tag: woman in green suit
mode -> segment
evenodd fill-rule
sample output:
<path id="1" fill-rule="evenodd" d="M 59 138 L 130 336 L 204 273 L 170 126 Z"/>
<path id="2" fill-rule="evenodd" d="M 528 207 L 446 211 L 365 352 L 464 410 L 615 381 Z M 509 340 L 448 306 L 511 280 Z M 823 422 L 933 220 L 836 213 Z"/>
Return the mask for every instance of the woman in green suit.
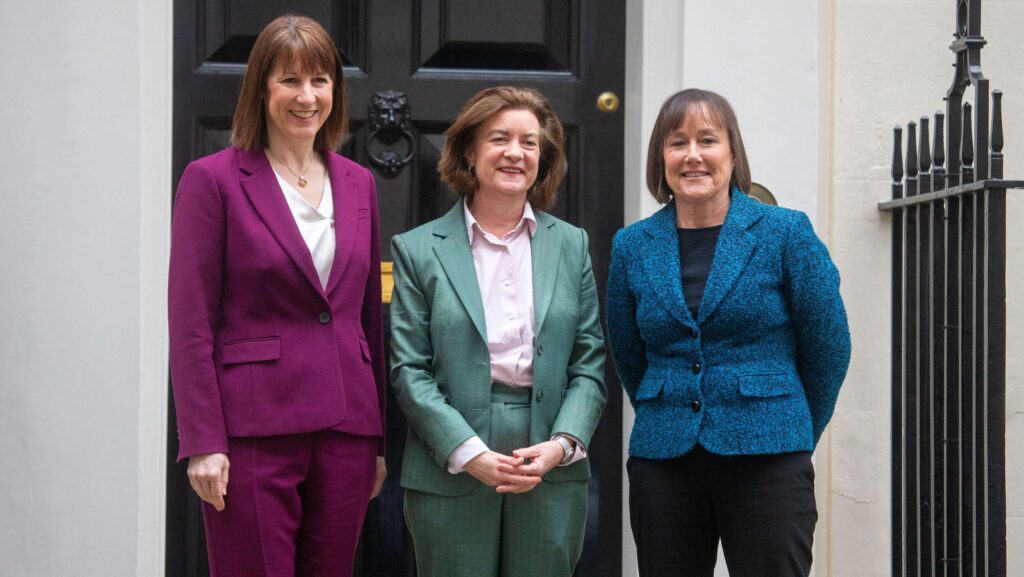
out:
<path id="1" fill-rule="evenodd" d="M 589 469 L 586 451 L 607 398 L 602 372 L 605 356 L 597 295 L 585 232 L 542 211 L 552 206 L 565 171 L 562 127 L 545 97 L 530 88 L 498 87 L 483 90 L 468 101 L 448 131 L 438 168 L 443 181 L 464 198 L 443 217 L 392 239 L 395 285 L 391 307 L 392 351 L 391 379 L 399 404 L 411 426 L 402 466 L 406 518 L 416 549 L 420 577 L 569 577 L 579 558 L 583 542 Z"/>

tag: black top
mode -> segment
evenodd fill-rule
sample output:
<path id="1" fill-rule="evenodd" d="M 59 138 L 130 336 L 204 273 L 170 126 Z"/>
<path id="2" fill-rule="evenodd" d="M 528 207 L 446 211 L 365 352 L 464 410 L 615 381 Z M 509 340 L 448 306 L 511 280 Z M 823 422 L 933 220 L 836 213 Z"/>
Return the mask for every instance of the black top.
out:
<path id="1" fill-rule="evenodd" d="M 682 285 L 686 304 L 693 318 L 697 318 L 699 307 L 711 267 L 718 237 L 721 229 L 721 225 L 704 228 L 678 228 L 679 250 Z"/>

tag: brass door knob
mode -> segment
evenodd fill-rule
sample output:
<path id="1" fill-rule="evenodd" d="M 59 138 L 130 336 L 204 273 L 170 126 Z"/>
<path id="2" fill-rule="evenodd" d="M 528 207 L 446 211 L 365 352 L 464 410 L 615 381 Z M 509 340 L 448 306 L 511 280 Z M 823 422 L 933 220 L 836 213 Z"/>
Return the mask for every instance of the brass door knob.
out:
<path id="1" fill-rule="evenodd" d="M 600 94 L 597 99 L 597 107 L 601 112 L 610 114 L 616 111 L 619 107 L 620 102 L 618 97 L 614 92 L 607 91 Z"/>

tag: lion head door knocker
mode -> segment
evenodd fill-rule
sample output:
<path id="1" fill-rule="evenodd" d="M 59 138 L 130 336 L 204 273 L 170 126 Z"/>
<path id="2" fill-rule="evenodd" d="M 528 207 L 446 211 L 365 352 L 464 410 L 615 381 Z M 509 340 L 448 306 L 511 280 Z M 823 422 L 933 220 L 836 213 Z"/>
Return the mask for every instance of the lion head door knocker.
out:
<path id="1" fill-rule="evenodd" d="M 374 93 L 368 107 L 369 133 L 367 137 L 367 152 L 370 163 L 384 178 L 395 178 L 405 166 L 411 163 L 415 148 L 415 140 L 411 126 L 411 110 L 407 96 L 402 92 L 387 90 Z M 402 155 L 400 149 L 392 148 L 404 139 L 406 149 Z"/>

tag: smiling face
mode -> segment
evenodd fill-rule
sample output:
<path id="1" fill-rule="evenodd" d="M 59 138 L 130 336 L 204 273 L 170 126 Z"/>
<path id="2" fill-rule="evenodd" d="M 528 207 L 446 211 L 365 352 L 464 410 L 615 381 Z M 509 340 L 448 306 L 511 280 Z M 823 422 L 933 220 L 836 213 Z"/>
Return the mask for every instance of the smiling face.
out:
<path id="1" fill-rule="evenodd" d="M 497 194 L 524 197 L 537 178 L 540 155 L 540 126 L 537 118 L 530 110 L 506 109 L 495 114 L 476 129 L 473 143 L 466 157 L 468 164 L 474 168 L 477 183 L 476 194 Z"/>
<path id="2" fill-rule="evenodd" d="M 310 72 L 293 63 L 285 64 L 279 63 L 267 78 L 266 108 L 268 139 L 272 144 L 275 140 L 283 139 L 297 143 L 313 142 L 318 132 L 330 115 L 333 103 L 333 83 L 327 71 Z"/>
<path id="3" fill-rule="evenodd" d="M 665 170 L 665 179 L 672 191 L 678 206 L 689 207 L 701 207 L 701 211 L 718 211 L 723 205 L 728 208 L 729 192 L 735 161 L 726 129 L 714 122 L 714 118 L 705 110 L 688 110 L 681 125 L 667 135 L 664 141 L 662 150 Z"/>

